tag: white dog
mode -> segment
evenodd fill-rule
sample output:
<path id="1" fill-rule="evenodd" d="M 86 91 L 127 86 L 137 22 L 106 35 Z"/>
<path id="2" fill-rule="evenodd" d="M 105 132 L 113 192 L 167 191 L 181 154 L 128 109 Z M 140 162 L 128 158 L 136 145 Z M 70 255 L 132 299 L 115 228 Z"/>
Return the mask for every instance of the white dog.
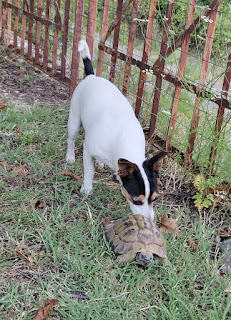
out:
<path id="1" fill-rule="evenodd" d="M 136 117 L 132 108 L 128 101 L 118 89 L 110 82 L 104 78 L 96 77 L 93 70 L 88 46 L 85 40 L 80 40 L 78 48 L 84 63 L 86 78 L 78 85 L 73 94 L 71 102 L 68 124 L 68 133 L 66 161 L 72 163 L 75 161 L 74 149 L 76 136 L 82 123 L 85 130 L 85 136 L 83 156 L 84 170 L 84 180 L 80 191 L 88 195 L 92 189 L 92 185 L 94 172 L 94 166 L 93 159 L 102 162 L 116 172 L 122 186 L 122 192 L 128 201 L 131 209 L 134 214 L 141 214 L 152 219 L 154 218 L 153 201 L 158 197 L 157 180 L 158 176 L 159 160 L 165 156 L 166 152 L 161 152 L 149 160 L 145 160 L 145 139 L 142 128 Z"/>

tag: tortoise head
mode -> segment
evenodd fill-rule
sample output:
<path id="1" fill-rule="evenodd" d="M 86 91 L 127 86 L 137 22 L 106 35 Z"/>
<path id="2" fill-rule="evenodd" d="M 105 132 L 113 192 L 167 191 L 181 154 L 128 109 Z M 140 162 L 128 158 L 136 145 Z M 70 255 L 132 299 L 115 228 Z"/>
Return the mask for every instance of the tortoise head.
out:
<path id="1" fill-rule="evenodd" d="M 145 266 L 149 265 L 153 260 L 153 254 L 149 252 L 141 252 L 136 254 L 136 260 L 140 265 Z"/>

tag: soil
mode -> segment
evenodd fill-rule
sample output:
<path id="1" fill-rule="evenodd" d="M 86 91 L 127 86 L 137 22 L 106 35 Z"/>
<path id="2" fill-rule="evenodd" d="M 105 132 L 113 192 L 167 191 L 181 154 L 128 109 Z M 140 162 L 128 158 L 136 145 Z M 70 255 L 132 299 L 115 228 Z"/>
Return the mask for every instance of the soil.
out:
<path id="1" fill-rule="evenodd" d="M 44 106 L 45 105 L 65 105 L 69 104 L 70 100 L 69 88 L 65 85 L 52 78 L 15 54 L 11 53 L 5 52 L 3 47 L 0 47 L 0 104 L 8 104 L 12 101 L 15 105 L 19 104 Z"/>

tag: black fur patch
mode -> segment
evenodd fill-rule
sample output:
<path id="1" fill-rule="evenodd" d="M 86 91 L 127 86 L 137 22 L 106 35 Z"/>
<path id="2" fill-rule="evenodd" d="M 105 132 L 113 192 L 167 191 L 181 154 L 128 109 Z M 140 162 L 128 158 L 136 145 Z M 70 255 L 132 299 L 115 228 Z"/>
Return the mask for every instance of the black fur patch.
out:
<path id="1" fill-rule="evenodd" d="M 86 75 L 94 75 L 94 72 L 92 64 L 90 59 L 89 58 L 85 58 L 83 59 L 84 67 Z"/>
<path id="2" fill-rule="evenodd" d="M 149 164 L 148 161 L 146 161 L 143 163 L 143 167 L 147 176 L 150 186 L 150 195 L 148 201 L 150 204 L 151 202 L 151 196 L 154 192 L 158 193 L 158 183 L 157 181 L 158 177 L 158 173 L 157 171 L 153 171 L 153 165 L 147 165 Z"/>
<path id="3" fill-rule="evenodd" d="M 122 182 L 123 186 L 126 190 L 131 196 L 133 199 L 133 197 L 137 197 L 141 195 L 145 195 L 145 187 L 144 182 L 139 169 L 137 167 L 137 171 L 135 171 L 132 175 L 123 177 L 121 177 Z M 141 202 L 140 204 L 142 204 Z"/>

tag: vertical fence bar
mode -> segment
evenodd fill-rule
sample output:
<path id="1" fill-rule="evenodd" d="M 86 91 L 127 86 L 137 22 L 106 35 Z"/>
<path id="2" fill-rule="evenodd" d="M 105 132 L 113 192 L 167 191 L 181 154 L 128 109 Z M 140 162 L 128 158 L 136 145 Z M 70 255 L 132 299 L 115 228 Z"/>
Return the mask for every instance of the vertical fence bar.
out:
<path id="1" fill-rule="evenodd" d="M 225 107 L 222 104 L 222 98 L 221 100 L 221 104 L 219 105 L 216 119 L 215 130 L 215 138 L 213 144 L 211 148 L 209 159 L 211 172 L 213 172 L 213 168 L 214 166 L 217 149 L 218 144 L 220 136 L 222 124 L 223 123 Z M 227 99 L 230 85 L 231 77 L 231 50 L 228 58 L 226 70 L 228 71 L 225 73 L 222 90 L 221 97 Z"/>
<path id="2" fill-rule="evenodd" d="M 72 61 L 71 70 L 71 83 L 70 88 L 71 94 L 72 94 L 78 82 L 79 59 L 78 44 L 81 38 L 82 24 L 83 20 L 84 0 L 78 0 L 77 4 L 75 20 L 74 34 L 73 41 Z"/>
<path id="3" fill-rule="evenodd" d="M 3 17 L 2 13 L 3 7 L 2 0 L 0 0 L 0 37 L 1 39 L 2 27 L 2 17 Z"/>
<path id="4" fill-rule="evenodd" d="M 130 28 L 128 44 L 127 53 L 127 59 L 125 67 L 124 79 L 123 84 L 122 93 L 126 96 L 128 91 L 129 79 L 130 71 L 131 67 L 131 63 L 130 58 L 132 57 L 134 48 L 134 44 L 136 27 L 136 20 L 138 13 L 138 0 L 134 0 L 133 3 L 132 15 L 132 19 Z"/>
<path id="5" fill-rule="evenodd" d="M 46 71 L 48 65 L 49 47 L 49 26 L 47 25 L 45 25 L 45 31 L 44 44 L 43 61 L 43 67 Z M 50 10 L 51 0 L 46 0 L 46 12 L 45 16 L 49 21 L 50 14 Z"/>
<path id="6" fill-rule="evenodd" d="M 26 15 L 22 13 L 21 29 L 21 43 L 20 54 L 24 54 L 25 39 L 26 33 Z M 26 6 L 26 0 L 23 0 L 23 10 L 25 10 Z"/>
<path id="7" fill-rule="evenodd" d="M 171 149 L 172 145 L 171 140 L 171 135 L 175 127 L 178 110 L 179 103 L 181 91 L 181 87 L 176 85 L 174 94 L 173 99 L 171 113 L 171 118 L 169 123 L 167 141 L 166 146 L 167 144 L 167 150 Z M 181 53 L 179 64 L 179 67 L 177 75 L 177 76 L 180 81 L 183 77 L 185 69 L 188 51 L 189 47 L 190 39 L 191 34 L 186 34 L 182 44 Z M 187 29 L 191 24 L 192 23 L 195 12 L 195 6 L 197 2 L 197 0 L 190 0 L 189 8 L 186 23 L 185 29 Z"/>
<path id="8" fill-rule="evenodd" d="M 2 4 L 1 22 L 1 34 L 0 41 L 3 42 L 4 42 L 5 38 L 5 34 L 6 22 L 6 7 Z"/>
<path id="9" fill-rule="evenodd" d="M 28 52 L 27 56 L 28 60 L 31 60 L 32 54 L 32 50 L 33 34 L 33 18 L 29 18 L 29 22 L 28 39 Z M 34 14 L 34 0 L 30 0 L 30 13 Z"/>
<path id="10" fill-rule="evenodd" d="M 39 49 L 40 47 L 41 29 L 41 24 L 38 20 L 36 23 L 36 32 L 35 49 L 35 62 L 38 66 L 40 63 L 40 59 L 39 55 L 40 55 Z M 37 16 L 40 17 L 42 16 L 43 0 L 38 0 L 37 7 Z"/>
<path id="11" fill-rule="evenodd" d="M 100 38 L 101 42 L 106 33 L 107 27 L 108 16 L 109 10 L 109 0 L 104 0 L 103 16 L 102 21 L 101 34 Z M 103 67 L 103 63 L 104 51 L 100 49 L 99 52 L 98 57 L 97 72 L 97 76 L 102 76 Z"/>
<path id="12" fill-rule="evenodd" d="M 113 49 L 117 51 L 118 50 L 119 36 L 120 31 L 121 19 L 119 19 L 119 21 L 114 30 L 113 48 Z M 115 55 L 111 57 L 111 66 L 109 80 L 112 82 L 114 82 L 115 74 L 115 68 L 117 59 Z M 117 15 L 117 17 L 121 15 L 122 14 L 122 10 L 123 0 L 118 0 Z"/>
<path id="13" fill-rule="evenodd" d="M 66 55 L 67 51 L 68 33 L 69 24 L 70 6 L 70 0 L 66 0 L 65 3 L 65 9 L 63 29 L 62 47 L 62 51 L 61 66 L 61 79 L 64 80 L 66 71 Z"/>
<path id="14" fill-rule="evenodd" d="M 7 8 L 7 46 L 9 46 L 11 41 L 11 24 L 12 10 L 11 8 Z M 12 4 L 12 0 L 8 0 L 8 3 L 11 4 Z"/>
<path id="15" fill-rule="evenodd" d="M 152 36 L 152 32 L 155 15 L 157 0 L 151 0 L 149 11 L 149 15 L 148 20 L 146 34 L 144 45 L 142 58 L 142 62 L 146 64 L 148 62 L 148 58 L 150 51 Z M 135 114 L 137 118 L 139 115 L 141 105 L 145 81 L 146 79 L 146 71 L 142 70 L 140 70 L 138 88 L 136 101 Z"/>
<path id="16" fill-rule="evenodd" d="M 92 60 L 93 59 L 94 43 L 94 37 L 96 24 L 97 8 L 97 0 L 91 0 L 89 3 L 88 18 L 87 35 L 86 40 L 88 44 L 91 56 Z"/>
<path id="17" fill-rule="evenodd" d="M 211 23 L 209 23 L 207 31 L 206 40 L 203 57 L 200 78 L 199 83 L 199 87 L 202 92 L 206 82 L 206 80 L 209 63 L 212 47 L 214 34 L 215 30 L 217 15 L 217 10 L 212 10 L 209 18 L 211 21 Z M 196 136 L 196 128 L 197 130 L 199 124 L 200 110 L 200 106 L 202 98 L 197 96 L 196 97 L 195 106 L 193 112 L 192 120 L 191 124 L 189 142 L 189 146 L 187 150 L 187 165 L 191 166 L 190 165 L 192 160 L 192 150 L 193 152 Z"/>
<path id="18" fill-rule="evenodd" d="M 53 45 L 52 62 L 52 70 L 53 74 L 55 74 L 57 69 L 57 57 L 58 43 L 58 39 L 59 31 L 56 27 L 54 30 Z M 55 0 L 56 2 L 56 8 L 55 23 L 59 23 L 58 19 L 58 15 L 57 15 L 60 8 L 60 0 Z"/>
<path id="19" fill-rule="evenodd" d="M 15 9 L 15 15 L 14 13 L 15 18 L 14 25 L 14 34 L 13 38 L 14 36 L 13 45 L 16 50 L 18 46 L 17 43 L 18 31 L 19 15 L 19 9 Z M 19 7 L 19 0 L 16 0 L 15 2 L 15 6 L 18 7 Z"/>
<path id="20" fill-rule="evenodd" d="M 148 136 L 149 139 L 151 137 L 155 129 L 157 117 L 159 106 L 161 92 L 162 84 L 162 74 L 161 74 L 164 69 L 165 61 L 165 56 L 167 49 L 167 43 L 169 35 L 169 30 L 171 26 L 173 10 L 174 6 L 174 0 L 168 2 L 168 4 L 166 14 L 166 22 L 164 25 L 160 54 L 159 74 L 156 78 L 155 88 L 154 95 L 150 124 Z"/>

